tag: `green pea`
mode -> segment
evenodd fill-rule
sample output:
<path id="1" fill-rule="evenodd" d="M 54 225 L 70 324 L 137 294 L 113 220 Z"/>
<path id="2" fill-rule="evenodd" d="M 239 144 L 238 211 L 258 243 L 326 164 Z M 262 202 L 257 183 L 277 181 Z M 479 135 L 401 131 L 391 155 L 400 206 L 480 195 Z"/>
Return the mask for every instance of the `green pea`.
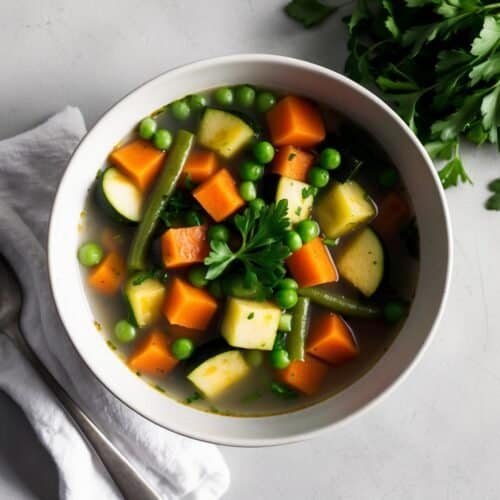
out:
<path id="1" fill-rule="evenodd" d="M 276 288 L 279 289 L 291 289 L 298 290 L 299 287 L 297 281 L 291 278 L 284 278 L 277 283 Z"/>
<path id="2" fill-rule="evenodd" d="M 286 234 L 285 239 L 285 243 L 289 248 L 291 252 L 294 252 L 298 250 L 303 246 L 303 242 L 298 232 L 294 231 L 288 231 Z"/>
<path id="3" fill-rule="evenodd" d="M 270 142 L 266 141 L 260 141 L 255 143 L 252 150 L 255 158 L 259 163 L 266 164 L 270 163 L 273 159 L 275 154 L 275 150 L 273 146 Z"/>
<path id="4" fill-rule="evenodd" d="M 156 131 L 157 127 L 156 121 L 151 117 L 147 117 L 142 120 L 139 125 L 139 136 L 144 139 L 147 140 L 151 139 L 154 135 Z"/>
<path id="5" fill-rule="evenodd" d="M 395 186 L 398 180 L 398 172 L 394 168 L 390 167 L 389 168 L 383 169 L 378 176 L 378 183 L 383 187 L 387 188 L 391 188 Z"/>
<path id="6" fill-rule="evenodd" d="M 216 103 L 222 106 L 230 106 L 233 102 L 234 97 L 233 90 L 228 87 L 221 87 L 216 89 L 213 96 Z"/>
<path id="7" fill-rule="evenodd" d="M 117 340 L 123 343 L 130 343 L 135 339 L 136 335 L 136 328 L 132 324 L 125 320 L 120 320 L 115 324 L 114 331 L 114 335 Z"/>
<path id="8" fill-rule="evenodd" d="M 202 220 L 199 213 L 198 212 L 194 210 L 189 210 L 184 216 L 184 218 L 186 225 L 190 227 L 194 226 L 198 226 L 202 224 Z"/>
<path id="9" fill-rule="evenodd" d="M 194 95 L 189 96 L 189 107 L 194 111 L 200 111 L 206 107 L 208 103 L 206 97 L 202 95 L 196 94 L 192 94 Z"/>
<path id="10" fill-rule="evenodd" d="M 249 205 L 256 214 L 259 215 L 266 205 L 264 200 L 261 198 L 257 198 L 251 201 L 250 200 Z"/>
<path id="11" fill-rule="evenodd" d="M 247 85 L 243 85 L 238 87 L 235 91 L 235 100 L 238 105 L 242 107 L 248 108 L 254 105 L 255 97 L 256 93 L 253 88 Z"/>
<path id="12" fill-rule="evenodd" d="M 276 302 L 280 308 L 285 309 L 289 309 L 295 306 L 298 300 L 298 295 L 296 290 L 292 289 L 281 289 L 276 292 L 274 297 Z"/>
<path id="13" fill-rule="evenodd" d="M 329 170 L 333 170 L 339 167 L 341 163 L 341 156 L 339 151 L 333 148 L 325 148 L 322 152 L 320 156 L 320 166 L 325 169 Z"/>
<path id="14" fill-rule="evenodd" d="M 298 223 L 295 229 L 299 235 L 301 239 L 304 244 L 309 242 L 315 238 L 320 235 L 320 229 L 318 224 L 316 221 L 308 219 L 309 220 L 304 220 Z"/>
<path id="15" fill-rule="evenodd" d="M 198 265 L 190 268 L 188 272 L 188 279 L 191 284 L 197 288 L 201 288 L 205 287 L 208 283 L 208 281 L 205 276 L 206 276 L 207 269 L 202 265 Z"/>
<path id="16" fill-rule="evenodd" d="M 213 282 L 212 280 L 208 286 L 208 289 L 209 293 L 215 297 L 217 299 L 221 299 L 224 297 L 224 293 L 221 281 L 219 280 L 214 280 Z"/>
<path id="17" fill-rule="evenodd" d="M 230 231 L 225 225 L 221 224 L 217 224 L 212 226 L 208 229 L 208 240 L 215 240 L 219 241 L 228 242 L 230 238 Z"/>
<path id="18" fill-rule="evenodd" d="M 310 183 L 315 187 L 320 188 L 324 187 L 328 184 L 330 177 L 328 170 L 320 167 L 314 167 L 310 169 L 308 175 L 308 179 Z"/>
<path id="19" fill-rule="evenodd" d="M 191 339 L 187 338 L 178 338 L 172 343 L 171 348 L 172 353 L 175 358 L 179 360 L 184 360 L 190 357 L 194 350 L 194 345 Z"/>
<path id="20" fill-rule="evenodd" d="M 292 328 L 292 315 L 287 313 L 285 313 L 281 315 L 279 322 L 278 330 L 281 331 L 286 332 L 290 332 Z"/>
<path id="21" fill-rule="evenodd" d="M 171 132 L 165 129 L 158 129 L 154 135 L 153 140 L 154 145 L 157 149 L 162 150 L 168 150 L 171 145 L 173 140 Z"/>
<path id="22" fill-rule="evenodd" d="M 264 172 L 264 167 L 258 163 L 251 161 L 244 161 L 239 168 L 239 174 L 241 179 L 245 181 L 257 181 L 263 176 Z"/>
<path id="23" fill-rule="evenodd" d="M 191 110 L 188 104 L 185 100 L 174 101 L 170 106 L 170 109 L 173 117 L 178 120 L 181 121 L 187 120 L 190 116 Z"/>
<path id="24" fill-rule="evenodd" d="M 268 92 L 261 92 L 257 94 L 256 103 L 256 107 L 259 112 L 264 113 L 270 110 L 276 103 L 276 98 L 272 93 Z"/>
<path id="25" fill-rule="evenodd" d="M 240 194 L 244 201 L 251 201 L 257 198 L 257 191 L 256 186 L 253 182 L 249 181 L 245 181 L 240 184 L 239 189 Z"/>
<path id="26" fill-rule="evenodd" d="M 103 257 L 104 253 L 102 247 L 98 244 L 94 242 L 87 242 L 80 246 L 77 253 L 78 259 L 81 264 L 86 267 L 91 267 L 99 264 Z"/>
<path id="27" fill-rule="evenodd" d="M 398 300 L 389 300 L 385 305 L 383 311 L 384 316 L 387 322 L 392 323 L 397 323 L 405 317 L 407 313 L 407 307 L 402 301 Z"/>
<path id="28" fill-rule="evenodd" d="M 250 366 L 254 367 L 258 367 L 262 365 L 263 361 L 263 354 L 261 351 L 257 350 L 247 350 L 249 351 L 245 351 L 244 355 L 247 362 Z"/>
<path id="29" fill-rule="evenodd" d="M 271 351 L 270 356 L 270 361 L 273 368 L 278 369 L 283 369 L 288 367 L 290 363 L 289 355 L 287 351 L 283 349 L 279 349 Z"/>

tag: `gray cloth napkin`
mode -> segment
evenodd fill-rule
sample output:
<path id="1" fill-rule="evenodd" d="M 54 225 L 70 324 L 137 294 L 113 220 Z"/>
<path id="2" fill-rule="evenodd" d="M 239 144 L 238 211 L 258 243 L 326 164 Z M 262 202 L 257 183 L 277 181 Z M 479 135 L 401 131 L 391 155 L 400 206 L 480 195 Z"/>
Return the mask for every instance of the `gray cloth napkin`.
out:
<path id="1" fill-rule="evenodd" d="M 219 451 L 215 446 L 185 438 L 156 426 L 127 408 L 104 388 L 82 362 L 69 340 L 59 319 L 50 293 L 45 250 L 50 209 L 57 185 L 72 152 L 85 132 L 85 125 L 80 110 L 68 107 L 35 129 L 0 143 L 0 253 L 5 256 L 15 270 L 21 282 L 24 298 L 21 326 L 29 341 L 49 369 L 155 489 L 166 499 L 210 500 L 220 498 L 229 486 L 229 471 Z M 107 473 L 50 393 L 8 339 L 0 334 L 0 389 L 6 392 L 21 406 L 42 442 L 52 455 L 58 468 L 60 498 L 69 500 L 111 499 L 120 497 Z"/>

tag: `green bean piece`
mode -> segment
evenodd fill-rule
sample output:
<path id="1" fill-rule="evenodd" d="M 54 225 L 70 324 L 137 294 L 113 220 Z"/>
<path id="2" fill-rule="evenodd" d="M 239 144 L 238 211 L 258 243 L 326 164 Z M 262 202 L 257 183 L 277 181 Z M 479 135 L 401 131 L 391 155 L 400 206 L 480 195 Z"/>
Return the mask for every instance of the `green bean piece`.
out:
<path id="1" fill-rule="evenodd" d="M 298 360 L 303 361 L 305 356 L 305 341 L 308 333 L 310 304 L 310 299 L 300 296 L 292 312 L 292 321 L 291 330 L 287 337 L 287 349 L 291 360 Z"/>
<path id="2" fill-rule="evenodd" d="M 131 246 L 128 258 L 128 266 L 130 270 L 145 270 L 148 265 L 146 255 L 149 248 L 150 241 L 159 219 L 161 212 L 177 185 L 182 170 L 189 154 L 191 148 L 194 142 L 194 134 L 185 130 L 179 130 L 175 138 L 164 166 L 154 186 L 153 190 L 148 198 L 142 219 L 135 233 Z"/>
<path id="3" fill-rule="evenodd" d="M 299 288 L 298 292 L 299 296 L 309 298 L 312 302 L 329 310 L 348 316 L 364 318 L 376 318 L 380 317 L 382 313 L 380 308 L 378 306 L 360 303 L 359 301 L 340 295 L 332 293 L 316 287 L 310 287 L 308 288 Z"/>

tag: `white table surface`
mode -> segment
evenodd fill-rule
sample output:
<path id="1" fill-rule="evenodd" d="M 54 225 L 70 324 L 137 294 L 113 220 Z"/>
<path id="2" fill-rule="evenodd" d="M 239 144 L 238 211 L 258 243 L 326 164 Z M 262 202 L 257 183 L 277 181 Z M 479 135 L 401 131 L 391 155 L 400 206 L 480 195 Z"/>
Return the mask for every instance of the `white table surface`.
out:
<path id="1" fill-rule="evenodd" d="M 479 152 L 466 147 L 464 157 L 476 185 L 447 191 L 454 233 L 455 259 L 451 292 L 440 328 L 425 357 L 406 380 L 382 402 L 346 426 L 305 443 L 268 449 L 222 449 L 232 471 L 232 485 L 226 499 L 405 499 L 500 499 L 500 262 L 500 214 L 483 210 L 487 182 L 500 174 L 500 158 L 491 147 Z M 345 54 L 345 31 L 339 16 L 318 30 L 304 31 L 279 12 L 284 0 L 88 0 L 74 3 L 64 0 L 3 0 L 0 4 L 0 139 L 26 130 L 69 103 L 80 107 L 90 127 L 104 110 L 132 88 L 163 71 L 189 61 L 223 54 L 243 52 L 267 52 L 299 57 L 341 70 Z M 0 499 L 55 498 L 57 477 L 48 456 L 37 443 L 20 410 L 0 394 Z"/>

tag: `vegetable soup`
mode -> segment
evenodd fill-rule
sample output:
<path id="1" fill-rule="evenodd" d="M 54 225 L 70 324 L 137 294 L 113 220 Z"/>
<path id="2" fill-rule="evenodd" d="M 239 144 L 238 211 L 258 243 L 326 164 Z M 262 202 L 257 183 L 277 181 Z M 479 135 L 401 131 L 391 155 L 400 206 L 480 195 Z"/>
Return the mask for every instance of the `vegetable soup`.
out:
<path id="1" fill-rule="evenodd" d="M 238 416 L 268 415 L 302 408 L 337 393 L 365 374 L 389 347 L 404 322 L 414 294 L 418 269 L 418 230 L 408 195 L 394 165 L 372 137 L 339 113 L 298 95 L 246 85 L 222 87 L 178 100 L 144 118 L 135 129 L 111 151 L 104 166 L 96 165 L 97 176 L 80 221 L 82 242 L 77 255 L 99 333 L 130 370 L 155 390 L 197 409 Z"/>

